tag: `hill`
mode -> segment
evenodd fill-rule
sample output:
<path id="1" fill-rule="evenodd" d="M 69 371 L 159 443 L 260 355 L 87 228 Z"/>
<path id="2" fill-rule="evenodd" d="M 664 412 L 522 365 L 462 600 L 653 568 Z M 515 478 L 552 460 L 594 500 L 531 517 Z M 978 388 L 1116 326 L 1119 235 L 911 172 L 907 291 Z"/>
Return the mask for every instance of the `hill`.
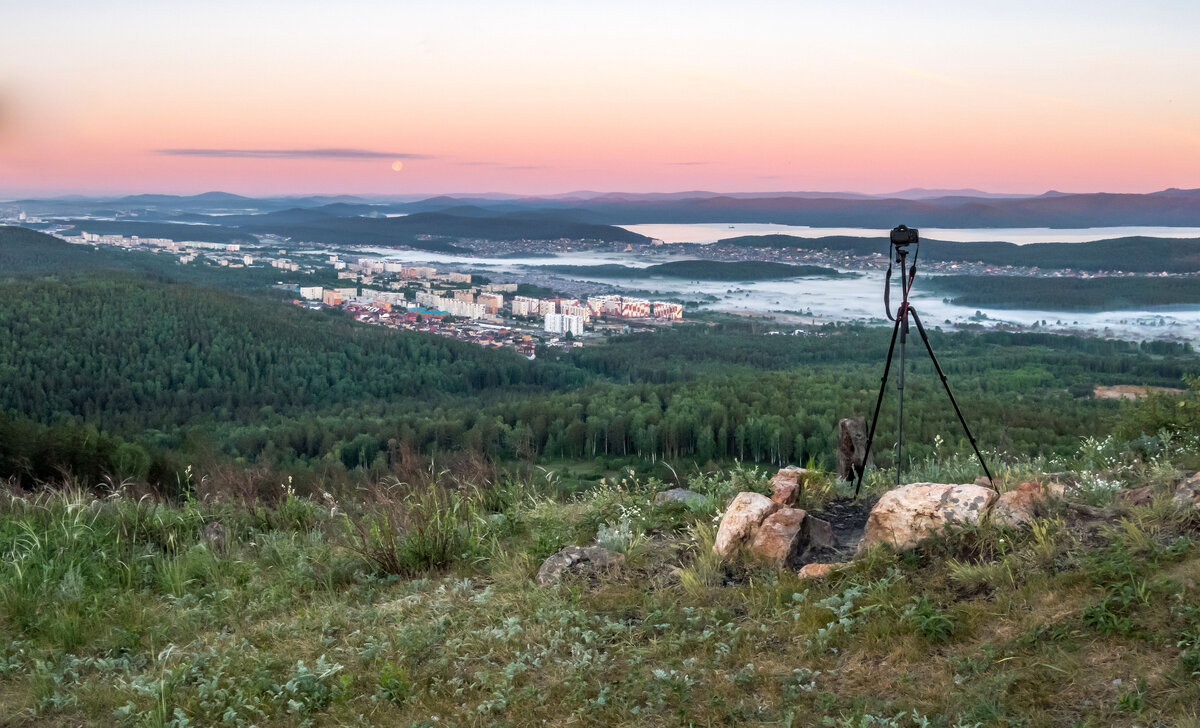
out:
<path id="1" fill-rule="evenodd" d="M 245 229 L 260 233 L 272 233 L 300 240 L 330 244 L 407 245 L 413 247 L 436 250 L 454 249 L 453 243 L 460 239 L 525 240 L 585 239 L 610 242 L 649 243 L 649 238 L 617 227 L 578 222 L 556 216 L 525 214 L 492 215 L 477 208 L 457 209 L 455 214 L 444 212 L 415 213 L 401 217 L 387 218 L 367 218 L 363 217 L 316 219 L 302 225 L 280 225 L 272 222 L 247 224 Z"/>
<path id="2" fill-rule="evenodd" d="M 704 260 L 683 260 L 657 264 L 640 268 L 615 264 L 592 266 L 573 266 L 569 265 L 541 266 L 542 269 L 563 274 L 597 278 L 640 278 L 663 277 L 709 281 L 750 281 L 787 279 L 803 277 L 836 277 L 842 274 L 834 269 L 823 267 L 752 261 L 725 262 Z"/>
<path id="3" fill-rule="evenodd" d="M 1039 243 L 1020 245 L 1007 242 L 958 242 L 922 239 L 919 254 L 921 262 L 974 262 L 990 265 L 1102 271 L 1200 273 L 1200 238 L 1178 238 L 1124 237 L 1083 243 Z M 815 238 L 803 238 L 787 235 L 736 236 L 718 241 L 723 244 L 747 247 L 789 248 L 807 250 L 826 250 L 857 255 L 888 254 L 888 241 L 884 238 L 867 238 L 847 236 L 831 236 Z"/>
<path id="4" fill-rule="evenodd" d="M 179 241 L 249 244 L 258 242 L 255 237 L 244 232 L 221 225 L 184 224 L 164 222 L 146 222 L 123 220 L 113 221 L 91 220 L 70 220 L 65 223 L 78 230 L 96 234 L 135 236 L 146 238 L 162 238 Z"/>
<path id="5" fill-rule="evenodd" d="M 737 491 L 770 492 L 769 477 L 756 470 L 710 471 L 672 482 L 696 494 L 688 505 L 657 499 L 669 483 L 627 471 L 581 494 L 542 474 L 482 473 L 414 460 L 399 478 L 356 489 L 309 490 L 194 473 L 195 498 L 163 503 L 122 491 L 101 497 L 82 490 L 0 492 L 0 533 L 14 557 L 0 562 L 0 711 L 33 724 L 83 725 L 101 716 L 118 726 L 218 721 L 220 725 L 562 725 L 809 725 L 817 715 L 831 728 L 1009 725 L 1189 725 L 1200 698 L 1200 555 L 1196 517 L 1171 503 L 1175 472 L 1123 476 L 1113 487 L 1098 487 L 1096 464 L 1083 450 L 1051 477 L 1029 459 L 1015 459 L 997 473 L 1004 490 L 1024 479 L 1070 478 L 1072 498 L 1093 503 L 1054 503 L 1027 529 L 985 524 L 954 530 L 900 553 L 879 545 L 820 579 L 743 557 L 716 558 L 713 525 Z M 843 500 L 828 473 L 808 472 L 800 505 L 812 517 L 869 508 L 888 476 L 877 472 L 863 504 Z M 593 544 L 611 556 L 609 567 L 569 569 L 560 583 L 539 584 L 539 564 L 561 549 Z M 932 459 L 915 477 L 969 478 L 963 466 Z M 1121 465 L 1137 460 L 1113 451 Z"/>

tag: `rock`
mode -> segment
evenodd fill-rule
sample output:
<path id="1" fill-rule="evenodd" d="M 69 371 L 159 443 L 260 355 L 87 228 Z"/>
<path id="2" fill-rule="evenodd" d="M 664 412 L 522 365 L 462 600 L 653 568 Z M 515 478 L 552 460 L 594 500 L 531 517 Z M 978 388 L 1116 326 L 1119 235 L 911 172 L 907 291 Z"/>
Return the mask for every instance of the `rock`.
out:
<path id="1" fill-rule="evenodd" d="M 810 516 L 806 520 L 806 529 L 809 548 L 820 548 L 837 550 L 837 541 L 831 523 L 822 519 Z"/>
<path id="2" fill-rule="evenodd" d="M 1103 509 L 1085 504 L 1073 502 L 1068 502 L 1066 505 L 1071 511 L 1083 518 L 1094 520 L 1109 520 L 1115 517 L 1115 511 L 1107 508 Z"/>
<path id="3" fill-rule="evenodd" d="M 690 507 L 701 505 L 706 501 L 705 496 L 687 489 L 681 488 L 676 488 L 658 493 L 655 497 L 655 503 L 659 504 L 673 502 L 681 503 Z"/>
<path id="4" fill-rule="evenodd" d="M 778 470 L 772 481 L 773 491 L 771 499 L 782 506 L 789 507 L 795 505 L 806 483 L 809 472 L 807 469 L 792 466 Z"/>
<path id="5" fill-rule="evenodd" d="M 598 571 L 623 566 L 625 559 L 623 555 L 598 546 L 569 546 L 545 560 L 539 570 L 536 578 L 538 583 L 544 585 L 558 584 L 567 572 L 590 571 Z"/>
<path id="6" fill-rule="evenodd" d="M 1126 506 L 1142 506 L 1149 505 L 1153 500 L 1153 486 L 1147 486 L 1140 488 L 1123 490 L 1117 493 L 1116 498 L 1116 503 Z"/>
<path id="7" fill-rule="evenodd" d="M 1047 487 L 1038 482 L 1026 482 L 1000 495 L 992 507 L 991 518 L 994 523 L 1005 526 L 1020 527 L 1027 525 L 1041 515 L 1047 502 L 1052 496 Z"/>
<path id="8" fill-rule="evenodd" d="M 870 460 L 864 464 L 863 460 L 867 445 L 867 429 L 865 417 L 841 419 L 838 424 L 838 433 L 836 449 L 836 465 L 838 477 L 844 480 L 851 481 L 856 480 L 863 468 L 872 465 Z"/>
<path id="9" fill-rule="evenodd" d="M 756 531 L 751 542 L 750 549 L 756 558 L 773 563 L 779 566 L 786 566 L 791 559 L 806 547 L 807 541 L 805 530 L 806 513 L 803 509 L 787 508 L 780 508 L 766 517 Z"/>
<path id="10" fill-rule="evenodd" d="M 1172 499 L 1172 504 L 1178 509 L 1195 512 L 1200 512 L 1200 476 L 1193 476 L 1180 485 Z"/>
<path id="11" fill-rule="evenodd" d="M 811 563 L 804 566 L 799 570 L 798 575 L 800 579 L 817 579 L 822 578 L 829 574 L 834 569 L 845 565 L 844 561 L 836 563 Z"/>
<path id="12" fill-rule="evenodd" d="M 957 485 L 952 484 L 916 483 L 899 487 L 884 494 L 871 511 L 858 550 L 859 555 L 877 543 L 886 543 L 898 550 L 907 550 L 917 545 L 921 540 L 944 532 L 948 526 L 978 524 L 984 519 L 998 494 L 993 490 L 970 484 Z"/>
<path id="13" fill-rule="evenodd" d="M 214 521 L 205 525 L 201 533 L 201 541 L 206 545 L 210 546 L 224 542 L 226 537 L 226 531 L 221 523 Z"/>
<path id="14" fill-rule="evenodd" d="M 754 492 L 741 492 L 733 499 L 722 518 L 713 547 L 714 552 L 724 557 L 730 556 L 751 539 L 759 526 L 767 516 L 781 507 L 765 496 Z"/>

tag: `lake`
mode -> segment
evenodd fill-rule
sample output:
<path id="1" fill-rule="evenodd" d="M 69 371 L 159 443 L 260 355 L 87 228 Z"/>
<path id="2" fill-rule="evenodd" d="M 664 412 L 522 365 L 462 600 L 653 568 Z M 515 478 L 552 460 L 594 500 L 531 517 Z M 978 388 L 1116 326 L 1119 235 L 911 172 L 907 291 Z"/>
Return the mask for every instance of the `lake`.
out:
<path id="1" fill-rule="evenodd" d="M 771 313 L 812 311 L 812 320 L 873 320 L 886 324 L 882 300 L 884 273 L 872 270 L 851 278 L 809 278 L 755 282 L 693 281 L 661 277 L 628 279 L 595 278 L 575 275 L 556 275 L 565 280 L 582 280 L 610 285 L 623 290 L 644 291 L 663 297 L 696 299 L 706 294 L 717 299 L 702 306 L 705 310 Z M 1026 326 L 1045 320 L 1049 330 L 1097 335 L 1111 335 L 1129 339 L 1158 338 L 1181 339 L 1200 344 L 1200 307 L 1186 305 L 1134 311 L 1092 312 L 1036 311 L 967 307 L 944 303 L 940 296 L 926 293 L 928 273 L 918 277 L 913 296 L 914 305 L 928 327 L 980 323 L 984 325 L 1015 324 Z M 544 272 L 544 266 L 619 264 L 637 268 L 684 258 L 661 248 L 631 253 L 586 251 L 549 257 L 502 258 L 496 257 L 471 257 L 416 250 L 370 247 L 361 250 L 408 264 L 453 265 L 458 269 L 476 271 L 503 282 L 505 273 Z M 1121 230 L 1159 230 L 1163 228 L 1121 228 Z M 977 319 L 977 311 L 988 318 Z"/>

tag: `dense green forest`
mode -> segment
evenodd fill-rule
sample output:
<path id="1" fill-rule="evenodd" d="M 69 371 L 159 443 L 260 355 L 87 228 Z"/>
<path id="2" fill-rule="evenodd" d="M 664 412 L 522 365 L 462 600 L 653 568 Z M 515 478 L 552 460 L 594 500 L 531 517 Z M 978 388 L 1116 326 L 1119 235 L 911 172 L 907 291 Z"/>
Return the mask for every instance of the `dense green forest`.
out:
<path id="1" fill-rule="evenodd" d="M 1003 308 L 1075 311 L 1141 309 L 1148 307 L 1200 303 L 1200 279 L 1193 277 L 1107 277 L 1087 279 L 1008 276 L 936 276 L 928 277 L 932 290 L 950 297 L 954 304 Z"/>
<path id="2" fill-rule="evenodd" d="M 148 281 L 125 274 L 57 280 L 14 280 L 0 285 L 0 325 L 12 332 L 11 345 L 0 352 L 1 407 L 10 412 L 10 428 L 56 425 L 48 434 L 79 441 L 82 426 L 109 433 L 112 469 L 146 478 L 160 459 L 201 453 L 282 467 L 372 468 L 386 464 L 389 443 L 422 452 L 471 451 L 499 459 L 625 457 L 703 462 L 737 459 L 777 463 L 830 458 L 836 419 L 869 411 L 887 344 L 886 330 L 831 326 L 819 336 L 779 337 L 745 324 L 685 327 L 629 337 L 532 362 L 513 354 L 437 338 L 360 325 L 335 312 L 317 312 L 187 284 Z M 1176 384 L 1198 366 L 1193 353 L 1176 348 L 1054 336 L 956 333 L 936 335 L 940 355 L 980 439 L 989 447 L 1025 452 L 1065 452 L 1075 447 L 1080 433 L 1102 433 L 1119 404 L 1086 397 L 1094 383 Z M 909 431 L 916 444 L 942 434 L 952 448 L 962 447 L 956 424 L 927 362 L 910 368 Z M 6 453 L 8 472 L 22 473 L 22 462 L 48 462 L 25 451 Z M 894 425 L 890 406 L 883 413 L 884 433 Z M 13 436 L 11 446 L 39 439 Z"/>
<path id="3" fill-rule="evenodd" d="M 626 279 L 664 277 L 710 281 L 744 281 L 771 280 L 818 276 L 833 277 L 844 275 L 834 269 L 818 266 L 789 264 L 758 261 L 740 261 L 728 262 L 705 260 L 684 260 L 657 264 L 642 268 L 613 264 L 589 266 L 581 265 L 559 265 L 543 266 L 546 270 L 563 274 L 599 278 L 613 278 Z"/>
<path id="4" fill-rule="evenodd" d="M 266 287 L 243 293 L 209 284 L 228 271 L 178 266 L 167 256 L 92 250 L 0 230 L 0 264 L 13 273 L 0 281 L 0 328 L 10 334 L 0 353 L 0 474 L 42 479 L 58 468 L 173 481 L 186 461 L 227 460 L 322 474 L 384 468 L 400 453 L 465 451 L 496 459 L 661 458 L 685 464 L 738 460 L 776 463 L 830 460 L 837 419 L 868 414 L 875 397 L 889 332 L 875 327 L 830 325 L 803 336 L 772 336 L 758 323 L 699 324 L 619 337 L 567 353 L 543 350 L 536 361 L 443 338 L 362 325 L 335 311 L 309 311 L 284 303 Z M 1122 383 L 1176 386 L 1200 364 L 1191 348 L 1158 342 L 1145 344 L 1049 335 L 933 331 L 935 347 L 983 446 L 1029 454 L 1071 452 L 1082 435 L 1107 433 L 1121 404 L 1089 397 L 1093 385 Z M 912 457 L 927 455 L 936 434 L 955 452 L 967 446 L 931 367 L 920 357 L 911 367 L 906 401 Z M 893 407 L 884 408 L 880 433 L 894 432 Z M 886 433 L 877 448 L 882 461 L 889 459 Z M 165 262 L 143 269 L 140 256 Z M 133 273 L 111 270 L 133 260 Z"/>
<path id="5" fill-rule="evenodd" d="M 1193 273 L 1200 272 L 1200 239 L 1177 239 L 1138 237 L 1126 237 L 1085 243 L 1037 243 L 1021 245 L 1007 242 L 953 242 L 930 239 L 922 240 L 918 259 L 925 262 L 975 262 L 991 265 L 1103 271 Z M 721 244 L 745 247 L 786 248 L 805 250 L 825 250 L 861 256 L 876 254 L 888 255 L 889 249 L 887 238 L 882 235 L 878 238 L 831 236 L 816 238 L 803 238 L 787 235 L 740 236 L 722 240 Z"/>

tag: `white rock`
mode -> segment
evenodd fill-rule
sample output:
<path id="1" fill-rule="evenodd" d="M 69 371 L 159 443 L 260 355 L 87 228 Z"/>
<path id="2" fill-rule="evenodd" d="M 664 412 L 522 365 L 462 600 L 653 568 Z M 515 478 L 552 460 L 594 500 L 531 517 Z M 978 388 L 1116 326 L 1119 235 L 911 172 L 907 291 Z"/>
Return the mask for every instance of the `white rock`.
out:
<path id="1" fill-rule="evenodd" d="M 780 508 L 780 505 L 763 495 L 753 492 L 741 492 L 733 499 L 721 520 L 714 544 L 713 551 L 724 557 L 732 555 L 751 538 L 766 517 Z"/>
<path id="2" fill-rule="evenodd" d="M 941 533 L 949 526 L 978 524 L 983 520 L 998 495 L 994 490 L 973 484 L 958 485 L 954 484 L 917 483 L 902 486 L 884 494 L 871 511 L 858 550 L 859 555 L 877 543 L 886 543 L 898 550 L 908 550 L 924 539 Z"/>

